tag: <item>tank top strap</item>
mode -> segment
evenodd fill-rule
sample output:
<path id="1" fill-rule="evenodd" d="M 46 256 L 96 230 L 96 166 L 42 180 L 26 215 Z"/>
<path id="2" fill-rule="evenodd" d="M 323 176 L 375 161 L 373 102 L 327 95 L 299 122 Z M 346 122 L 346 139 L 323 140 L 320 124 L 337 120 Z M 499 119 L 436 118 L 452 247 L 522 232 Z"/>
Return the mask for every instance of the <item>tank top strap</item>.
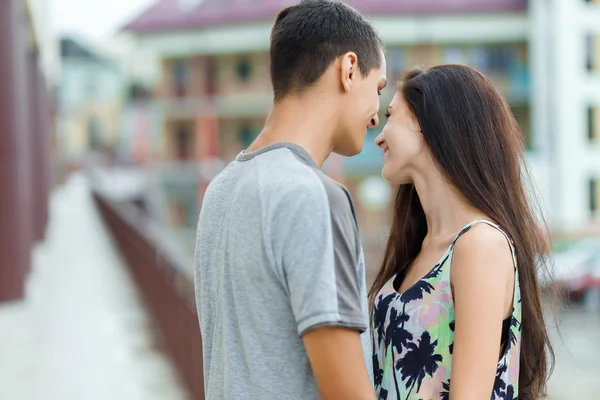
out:
<path id="1" fill-rule="evenodd" d="M 461 236 L 467 232 L 475 225 L 480 223 L 484 223 L 496 229 L 502 233 L 508 241 L 512 256 L 513 260 L 513 265 L 516 271 L 517 268 L 516 253 L 514 243 L 511 237 L 497 224 L 487 219 L 483 218 L 479 218 L 471 222 L 464 226 L 461 230 L 456 236 L 452 242 L 451 246 L 453 249 L 457 241 Z"/>

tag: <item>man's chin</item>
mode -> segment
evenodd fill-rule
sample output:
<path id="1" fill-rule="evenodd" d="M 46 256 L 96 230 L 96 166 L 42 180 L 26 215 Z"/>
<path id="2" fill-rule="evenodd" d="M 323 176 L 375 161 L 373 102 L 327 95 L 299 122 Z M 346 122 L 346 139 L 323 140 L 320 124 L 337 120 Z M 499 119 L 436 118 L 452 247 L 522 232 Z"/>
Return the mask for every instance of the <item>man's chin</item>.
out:
<path id="1" fill-rule="evenodd" d="M 355 156 L 361 153 L 363 149 L 363 144 L 362 142 L 360 146 L 352 147 L 346 147 L 332 150 L 335 153 L 346 157 L 350 157 Z"/>

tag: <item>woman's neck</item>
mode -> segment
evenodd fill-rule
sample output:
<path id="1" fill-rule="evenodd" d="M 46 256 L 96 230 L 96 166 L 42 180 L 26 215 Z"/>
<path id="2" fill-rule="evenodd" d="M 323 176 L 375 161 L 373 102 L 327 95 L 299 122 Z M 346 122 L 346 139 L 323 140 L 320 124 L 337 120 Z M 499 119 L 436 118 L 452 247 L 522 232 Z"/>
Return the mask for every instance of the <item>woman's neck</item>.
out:
<path id="1" fill-rule="evenodd" d="M 468 223 L 478 218 L 485 217 L 485 214 L 470 205 L 457 189 L 452 186 L 437 170 L 430 173 L 415 176 L 413 181 L 426 217 L 428 233 L 427 238 L 429 242 L 445 239 L 454 235 Z"/>

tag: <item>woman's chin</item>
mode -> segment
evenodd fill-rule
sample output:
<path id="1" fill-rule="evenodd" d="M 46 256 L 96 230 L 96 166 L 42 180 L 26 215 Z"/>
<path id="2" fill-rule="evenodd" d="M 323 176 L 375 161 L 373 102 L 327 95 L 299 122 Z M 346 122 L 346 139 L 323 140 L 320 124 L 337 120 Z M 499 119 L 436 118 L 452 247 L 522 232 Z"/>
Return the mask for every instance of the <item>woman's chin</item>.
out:
<path id="1" fill-rule="evenodd" d="M 398 171 L 390 171 L 385 164 L 381 172 L 382 178 L 387 182 L 393 185 L 400 185 L 409 184 L 413 183 L 412 179 L 408 178 Z"/>
<path id="2" fill-rule="evenodd" d="M 393 185 L 398 184 L 397 180 L 394 176 L 394 174 L 391 174 L 387 171 L 386 170 L 385 166 L 382 170 L 381 175 L 384 180 L 389 183 Z"/>

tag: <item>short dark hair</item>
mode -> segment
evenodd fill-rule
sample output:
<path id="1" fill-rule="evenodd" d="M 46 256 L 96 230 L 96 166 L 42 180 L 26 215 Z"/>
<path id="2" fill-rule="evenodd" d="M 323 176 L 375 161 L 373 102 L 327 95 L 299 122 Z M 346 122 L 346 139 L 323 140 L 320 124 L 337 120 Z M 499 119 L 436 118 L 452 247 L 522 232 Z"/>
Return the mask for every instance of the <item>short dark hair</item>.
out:
<path id="1" fill-rule="evenodd" d="M 297 4 L 284 9 L 277 16 L 271 34 L 270 54 L 271 78 L 276 101 L 293 92 L 300 92 L 315 83 L 325 72 L 336 58 L 350 51 L 356 52 L 358 59 L 358 66 L 363 76 L 368 75 L 372 69 L 380 67 L 383 44 L 377 32 L 367 20 L 357 11 L 343 2 L 334 0 L 304 0 Z"/>

